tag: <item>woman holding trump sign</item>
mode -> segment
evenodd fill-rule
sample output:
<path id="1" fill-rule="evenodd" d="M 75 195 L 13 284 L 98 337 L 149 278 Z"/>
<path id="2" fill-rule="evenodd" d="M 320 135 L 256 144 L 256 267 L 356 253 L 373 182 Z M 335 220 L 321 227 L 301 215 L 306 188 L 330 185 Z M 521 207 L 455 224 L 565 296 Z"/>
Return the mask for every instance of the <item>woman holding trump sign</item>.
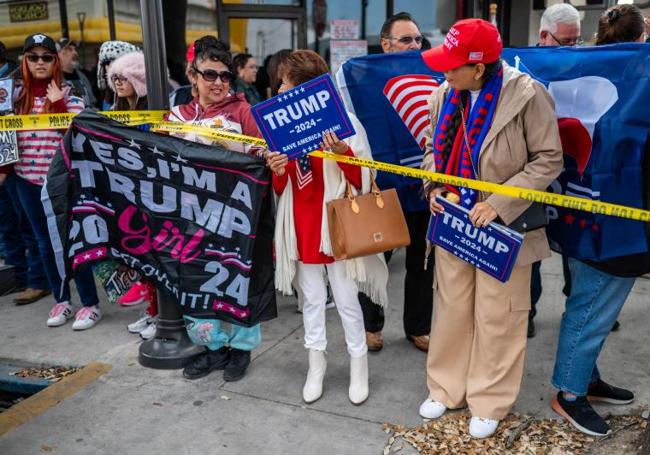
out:
<path id="1" fill-rule="evenodd" d="M 367 349 L 362 311 L 358 299 L 358 286 L 376 301 L 385 304 L 387 297 L 386 293 L 387 269 L 382 255 L 372 256 L 344 261 L 335 261 L 329 236 L 326 203 L 343 195 L 347 182 L 363 193 L 370 190 L 370 174 L 368 169 L 307 156 L 289 162 L 287 155 L 272 151 L 267 159 L 273 173 L 273 186 L 279 198 L 275 236 L 276 266 L 276 288 L 290 295 L 292 280 L 304 298 L 303 317 L 305 330 L 304 345 L 309 354 L 309 368 L 303 390 L 303 400 L 309 404 L 321 398 L 326 367 L 325 351 L 327 346 L 325 314 L 327 296 L 326 279 L 329 281 L 343 327 L 350 360 L 350 381 L 348 396 L 351 402 L 357 406 L 368 398 L 368 376 Z M 327 65 L 317 53 L 309 50 L 299 50 L 291 53 L 280 69 L 282 83 L 279 93 L 288 92 L 297 86 L 328 72 Z M 354 116 L 350 115 L 356 134 L 345 141 L 340 141 L 334 132 L 322 131 L 322 148 L 339 155 L 369 157 L 369 147 L 363 127 Z"/>
<path id="2" fill-rule="evenodd" d="M 562 153 L 553 103 L 543 86 L 500 60 L 502 44 L 497 28 L 482 19 L 468 19 L 455 23 L 443 44 L 422 54 L 426 64 L 434 70 L 444 73 L 446 82 L 433 92 L 430 102 L 433 135 L 429 139 L 423 165 L 423 169 L 497 183 L 544 191 L 562 170 Z M 502 283 L 439 247 L 435 247 L 435 308 L 427 364 L 429 397 L 420 406 L 419 413 L 426 418 L 439 418 L 446 410 L 468 406 L 472 415 L 469 427 L 470 434 L 476 438 L 490 437 L 516 400 L 523 374 L 530 295 L 531 263 L 551 255 L 545 232 L 542 227 L 526 233 L 509 281 Z M 434 217 L 444 210 L 435 197 L 453 194 L 453 198 L 470 211 L 470 219 L 474 226 L 483 227 L 494 221 L 509 225 L 531 206 L 528 201 L 425 182 L 425 189 Z"/>

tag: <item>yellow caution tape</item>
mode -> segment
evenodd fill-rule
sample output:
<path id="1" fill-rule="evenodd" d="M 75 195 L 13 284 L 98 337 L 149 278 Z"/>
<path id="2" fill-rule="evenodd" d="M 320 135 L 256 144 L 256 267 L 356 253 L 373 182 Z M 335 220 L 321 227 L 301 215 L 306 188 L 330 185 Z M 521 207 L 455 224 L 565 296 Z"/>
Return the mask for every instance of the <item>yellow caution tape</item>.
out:
<path id="1" fill-rule="evenodd" d="M 517 198 L 550 205 L 599 214 L 620 217 L 640 221 L 650 221 L 650 211 L 631 207 L 597 201 L 547 192 L 464 178 L 428 171 L 360 158 L 317 151 L 310 153 L 310 156 L 333 160 L 347 164 L 367 167 L 382 171 L 420 179 L 427 179 L 439 183 L 470 188 L 475 190 Z"/>
<path id="2" fill-rule="evenodd" d="M 469 188 L 480 191 L 556 206 L 593 213 L 612 216 L 640 221 L 650 221 L 650 211 L 626 206 L 570 196 L 459 177 L 377 161 L 318 151 L 313 151 L 309 156 L 333 160 L 347 164 L 366 167 L 382 171 L 419 179 L 426 179 L 439 183 Z M 174 133 L 186 133 L 191 132 L 217 140 L 228 140 L 266 147 L 266 142 L 262 139 L 212 128 L 173 122 L 160 122 L 165 111 L 134 111 L 118 112 L 101 112 L 119 121 L 121 115 L 131 115 L 124 118 L 126 123 L 132 124 L 136 121 L 143 123 L 152 123 L 152 130 Z M 0 117 L 0 130 L 38 129 L 31 127 L 7 127 L 2 123 L 18 118 L 65 116 L 73 116 L 70 114 L 53 114 L 49 115 Z M 68 125 L 60 126 L 56 125 L 47 128 L 64 128 Z"/>
<path id="3" fill-rule="evenodd" d="M 475 190 L 517 198 L 550 205 L 599 214 L 612 216 L 640 221 L 650 221 L 650 211 L 627 206 L 541 191 L 464 178 L 372 160 L 318 151 L 313 151 L 309 156 L 333 160 L 347 164 L 366 167 L 382 171 L 419 179 L 426 179 L 439 183 L 470 188 Z M 192 132 L 215 139 L 226 139 L 256 145 L 266 146 L 266 142 L 261 139 L 211 128 L 194 126 L 189 124 L 166 122 L 152 126 L 161 130 L 183 132 Z"/>
<path id="4" fill-rule="evenodd" d="M 56 114 L 41 114 L 0 116 L 0 131 L 13 131 L 56 129 L 65 129 L 69 127 L 75 114 L 71 113 L 60 113 Z M 112 119 L 130 125 L 136 125 L 161 121 L 168 111 L 103 111 L 99 113 Z"/>
<path id="5" fill-rule="evenodd" d="M 162 131 L 172 133 L 193 133 L 217 140 L 228 140 L 266 147 L 267 143 L 264 139 L 253 137 L 214 128 L 199 126 L 184 123 L 172 122 L 162 122 L 152 124 L 151 129 L 154 131 Z"/>

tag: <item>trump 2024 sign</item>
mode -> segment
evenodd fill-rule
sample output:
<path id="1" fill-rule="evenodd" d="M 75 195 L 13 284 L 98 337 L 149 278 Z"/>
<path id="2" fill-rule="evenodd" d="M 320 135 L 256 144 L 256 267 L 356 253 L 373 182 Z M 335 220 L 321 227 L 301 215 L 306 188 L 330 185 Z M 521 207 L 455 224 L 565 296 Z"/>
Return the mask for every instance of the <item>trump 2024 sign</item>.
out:
<path id="1" fill-rule="evenodd" d="M 266 141 L 270 150 L 287 154 L 292 159 L 320 148 L 323 131 L 334 131 L 340 139 L 352 136 L 355 132 L 342 102 L 329 75 L 323 75 L 304 83 L 252 107 L 252 112 L 256 122 Z"/>

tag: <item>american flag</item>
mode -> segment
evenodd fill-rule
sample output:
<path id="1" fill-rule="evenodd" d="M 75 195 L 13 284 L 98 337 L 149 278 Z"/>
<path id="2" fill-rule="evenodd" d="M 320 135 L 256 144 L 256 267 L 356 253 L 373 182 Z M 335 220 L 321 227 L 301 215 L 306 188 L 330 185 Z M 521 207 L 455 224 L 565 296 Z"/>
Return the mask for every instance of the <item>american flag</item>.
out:
<path id="1" fill-rule="evenodd" d="M 308 155 L 304 155 L 297 159 L 297 166 L 296 171 L 298 188 L 301 190 L 311 182 L 313 178 L 311 167 L 310 159 Z"/>
<path id="2" fill-rule="evenodd" d="M 386 83 L 383 92 L 408 129 L 422 150 L 424 150 L 425 144 L 425 131 L 429 121 L 429 117 L 428 100 L 434 88 L 440 85 L 431 75 L 411 74 L 392 78 Z M 421 159 L 421 155 L 417 163 L 404 164 L 414 167 L 419 167 Z"/>

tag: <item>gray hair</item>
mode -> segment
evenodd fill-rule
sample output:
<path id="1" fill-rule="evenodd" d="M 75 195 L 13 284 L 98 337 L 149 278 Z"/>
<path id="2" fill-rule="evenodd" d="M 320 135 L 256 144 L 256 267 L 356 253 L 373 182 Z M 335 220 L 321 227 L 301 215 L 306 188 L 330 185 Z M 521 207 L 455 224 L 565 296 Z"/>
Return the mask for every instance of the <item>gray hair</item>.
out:
<path id="1" fill-rule="evenodd" d="M 557 24 L 580 24 L 580 17 L 579 13 L 575 7 L 567 3 L 559 3 L 552 5 L 545 10 L 541 18 L 540 25 L 540 32 L 547 31 L 554 34 L 557 30 Z"/>

